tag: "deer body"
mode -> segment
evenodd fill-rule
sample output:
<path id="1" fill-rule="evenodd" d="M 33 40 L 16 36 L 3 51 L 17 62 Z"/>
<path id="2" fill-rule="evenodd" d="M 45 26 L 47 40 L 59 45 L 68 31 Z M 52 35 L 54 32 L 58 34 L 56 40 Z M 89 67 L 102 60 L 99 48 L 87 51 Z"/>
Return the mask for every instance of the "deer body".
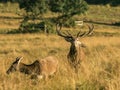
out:
<path id="1" fill-rule="evenodd" d="M 68 55 L 67 54 L 68 61 L 73 68 L 74 68 L 77 73 L 80 65 L 80 62 L 83 60 L 84 56 L 83 46 L 84 48 L 85 46 L 85 45 L 79 41 L 79 37 L 83 37 L 82 36 L 90 34 L 93 30 L 94 26 L 92 24 L 92 27 L 88 26 L 89 27 L 89 31 L 87 33 L 85 32 L 81 34 L 80 35 L 80 31 L 78 32 L 76 36 L 74 36 L 70 33 L 69 32 L 65 33 L 66 32 L 62 33 L 61 32 L 61 26 L 57 24 L 56 28 L 57 34 L 65 39 L 66 41 L 71 43 L 70 49 Z"/>
<path id="2" fill-rule="evenodd" d="M 75 42 L 71 42 L 71 44 L 69 52 L 67 56 L 69 62 L 71 66 L 73 66 L 76 72 L 78 72 L 77 68 L 79 68 L 80 63 L 84 58 L 84 53 L 82 43 L 80 41 L 76 40 Z"/>
<path id="3" fill-rule="evenodd" d="M 50 56 L 48 57 L 47 57 L 43 59 L 39 60 L 40 64 L 40 68 L 41 70 L 40 75 L 44 76 L 47 80 L 48 76 L 50 76 L 54 74 L 57 70 L 58 66 L 58 60 L 54 57 Z"/>
<path id="4" fill-rule="evenodd" d="M 29 74 L 33 75 L 31 74 L 39 75 L 40 74 L 40 70 L 39 61 L 37 60 L 35 61 L 31 64 L 27 65 L 21 62 L 19 65 L 19 67 L 18 71 L 22 72 L 21 73 L 27 74 L 31 75 Z"/>
<path id="5" fill-rule="evenodd" d="M 33 77 L 37 78 L 35 77 L 39 78 L 40 75 L 40 78 L 45 77 L 46 80 L 48 77 L 48 76 L 52 75 L 57 71 L 58 63 L 57 59 L 53 58 L 55 57 L 50 56 L 48 57 L 47 57 L 43 59 L 34 61 L 33 63 L 28 65 L 21 62 L 20 63 L 21 58 L 16 58 L 16 62 L 15 60 L 7 71 L 6 73 L 9 74 L 12 72 L 18 71 L 25 74 L 31 75 L 31 78 L 35 78 Z"/>

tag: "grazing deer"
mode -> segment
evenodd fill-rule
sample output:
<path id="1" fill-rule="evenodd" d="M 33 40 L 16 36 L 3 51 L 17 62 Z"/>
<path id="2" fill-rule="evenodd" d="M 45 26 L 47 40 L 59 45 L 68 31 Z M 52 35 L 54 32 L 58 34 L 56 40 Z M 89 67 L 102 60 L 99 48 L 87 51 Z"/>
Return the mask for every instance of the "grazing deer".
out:
<path id="1" fill-rule="evenodd" d="M 57 23 L 56 28 L 57 34 L 65 39 L 66 41 L 71 43 L 70 49 L 68 55 L 67 54 L 68 61 L 73 68 L 74 66 L 75 71 L 78 72 L 78 68 L 80 64 L 81 61 L 83 60 L 84 54 L 82 47 L 86 47 L 85 46 L 84 44 L 80 42 L 78 38 L 80 37 L 84 37 L 83 36 L 91 34 L 94 28 L 93 23 L 91 27 L 89 26 L 88 25 L 89 31 L 87 32 L 80 33 L 82 32 L 80 31 L 74 36 L 70 33 L 68 31 L 65 33 L 66 32 L 61 32 L 62 25 L 58 24 Z"/>
<path id="2" fill-rule="evenodd" d="M 22 57 L 18 58 L 18 56 L 14 62 L 13 62 L 9 68 L 6 73 L 9 74 L 16 71 L 20 71 L 22 73 L 30 75 L 40 75 L 40 68 L 39 61 L 37 60 L 35 61 L 31 64 L 27 65 L 21 62 Z"/>
<path id="3" fill-rule="evenodd" d="M 18 58 L 17 56 L 16 60 L 15 60 L 7 71 L 6 73 L 9 74 L 13 72 L 18 71 L 25 74 L 31 75 L 31 78 L 36 78 L 36 77 L 40 78 L 38 77 L 42 78 L 44 76 L 46 80 L 48 77 L 48 76 L 53 75 L 57 70 L 58 62 L 54 57 L 50 56 L 48 57 L 47 57 L 44 59 L 34 61 L 32 64 L 27 65 L 21 62 L 20 62 L 22 58 Z"/>

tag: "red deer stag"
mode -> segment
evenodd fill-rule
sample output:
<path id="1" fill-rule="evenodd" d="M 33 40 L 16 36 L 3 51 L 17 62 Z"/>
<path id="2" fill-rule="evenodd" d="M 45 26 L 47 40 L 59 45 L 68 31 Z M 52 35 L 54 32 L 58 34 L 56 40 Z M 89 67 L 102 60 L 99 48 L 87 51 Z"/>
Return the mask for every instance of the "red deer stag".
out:
<path id="1" fill-rule="evenodd" d="M 71 43 L 70 49 L 68 55 L 67 54 L 68 61 L 73 68 L 74 66 L 75 72 L 78 72 L 78 69 L 81 61 L 83 60 L 84 54 L 82 47 L 85 47 L 85 45 L 79 41 L 79 37 L 83 37 L 83 36 L 91 34 L 94 28 L 94 27 L 93 23 L 92 26 L 89 26 L 88 24 L 89 31 L 87 32 L 83 32 L 82 34 L 80 30 L 74 37 L 70 32 L 67 31 L 65 34 L 65 32 L 61 32 L 62 25 L 58 24 L 57 23 L 56 28 L 57 34 L 65 39 L 66 41 Z"/>

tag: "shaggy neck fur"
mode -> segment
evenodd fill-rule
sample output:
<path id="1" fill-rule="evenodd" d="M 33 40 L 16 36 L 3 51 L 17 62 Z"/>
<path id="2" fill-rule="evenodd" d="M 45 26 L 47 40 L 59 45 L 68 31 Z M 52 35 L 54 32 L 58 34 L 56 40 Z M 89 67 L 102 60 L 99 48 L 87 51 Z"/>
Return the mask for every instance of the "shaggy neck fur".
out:
<path id="1" fill-rule="evenodd" d="M 71 65 L 74 67 L 76 72 L 78 71 L 78 69 L 81 59 L 81 55 L 82 57 L 81 53 L 82 52 L 81 49 L 80 43 L 79 45 L 78 42 L 76 46 L 75 43 L 71 43 L 71 45 L 70 50 L 68 55 L 68 59 Z"/>

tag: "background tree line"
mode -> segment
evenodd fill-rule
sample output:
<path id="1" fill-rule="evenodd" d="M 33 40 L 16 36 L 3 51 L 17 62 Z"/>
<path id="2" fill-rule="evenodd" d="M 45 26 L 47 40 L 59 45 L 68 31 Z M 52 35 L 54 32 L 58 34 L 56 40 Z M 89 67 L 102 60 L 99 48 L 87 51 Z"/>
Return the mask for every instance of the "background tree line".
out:
<path id="1" fill-rule="evenodd" d="M 24 9 L 26 13 L 23 16 L 23 20 L 20 25 L 19 30 L 23 32 L 24 30 L 24 32 L 35 31 L 40 28 L 41 30 L 43 29 L 45 31 L 52 30 L 48 32 L 52 32 L 55 31 L 53 30 L 53 26 L 55 26 L 55 24 L 59 22 L 59 23 L 63 24 L 63 25 L 68 27 L 72 26 L 72 28 L 75 24 L 75 21 L 73 17 L 73 16 L 83 14 L 88 10 L 88 4 L 86 3 L 93 4 L 108 4 L 108 3 L 112 5 L 118 5 L 120 4 L 120 0 L 0 0 L 0 2 L 13 2 L 11 3 L 17 2 L 19 4 L 19 8 L 22 9 Z M 44 17 L 44 15 L 49 11 L 53 13 L 56 13 L 57 15 L 57 17 L 47 18 Z M 36 21 L 36 19 L 41 21 L 41 22 L 36 24 L 35 19 Z M 33 23 L 28 22 L 31 20 Z"/>
<path id="2" fill-rule="evenodd" d="M 34 31 L 39 31 L 36 29 L 42 29 L 46 32 L 54 32 L 53 28 L 55 25 L 55 24 L 59 22 L 60 23 L 65 26 L 70 27 L 70 26 L 74 26 L 75 24 L 73 17 L 73 16 L 78 15 L 85 13 L 86 10 L 87 12 L 88 6 L 86 2 L 87 1 L 81 0 L 17 0 L 18 4 L 19 2 L 19 7 L 20 9 L 24 9 L 26 13 L 23 17 L 23 21 L 21 23 L 19 30 L 23 32 L 23 31 L 26 32 L 31 31 L 29 32 Z M 53 13 L 56 13 L 56 17 L 46 18 L 43 16 L 49 11 Z M 36 24 L 35 21 L 36 19 L 41 21 L 41 22 Z M 33 23 L 30 22 L 32 21 Z"/>
<path id="3" fill-rule="evenodd" d="M 104 4 L 109 4 L 113 6 L 115 6 L 120 5 L 120 0 L 84 0 L 89 4 L 101 4 L 106 5 Z M 7 1 L 12 2 L 18 2 L 20 0 L 0 0 L 0 2 L 9 2 Z M 48 1 L 49 1 L 50 0 L 48 0 Z M 63 0 L 63 1 L 64 1 L 65 0 Z M 71 0 L 71 1 L 72 1 L 73 0 Z"/>

